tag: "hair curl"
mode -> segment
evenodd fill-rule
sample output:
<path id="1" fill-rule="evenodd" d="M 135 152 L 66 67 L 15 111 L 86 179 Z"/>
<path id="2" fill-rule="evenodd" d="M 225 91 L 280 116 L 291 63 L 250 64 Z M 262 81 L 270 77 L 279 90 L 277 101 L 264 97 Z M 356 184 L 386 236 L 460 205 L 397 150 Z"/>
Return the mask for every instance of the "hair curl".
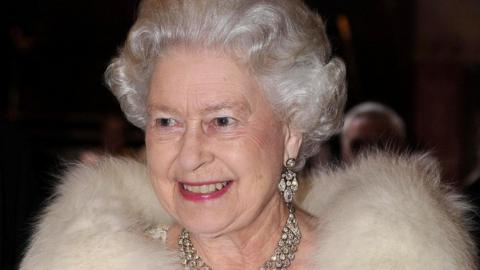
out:
<path id="1" fill-rule="evenodd" d="M 315 154 L 321 142 L 337 132 L 342 122 L 342 114 L 346 97 L 345 66 L 341 60 L 331 56 L 331 48 L 325 32 L 325 27 L 320 17 L 308 9 L 303 2 L 294 0 L 197 0 L 193 1 L 165 0 L 147 0 L 142 2 L 137 19 L 130 31 L 124 46 L 120 51 L 119 56 L 113 59 L 105 74 L 107 84 L 118 100 L 128 120 L 140 128 L 145 128 L 146 120 L 146 99 L 150 78 L 156 60 L 170 48 L 178 44 L 220 49 L 248 65 L 280 118 L 303 133 L 303 141 L 298 158 L 297 169 L 303 167 L 305 159 Z"/>

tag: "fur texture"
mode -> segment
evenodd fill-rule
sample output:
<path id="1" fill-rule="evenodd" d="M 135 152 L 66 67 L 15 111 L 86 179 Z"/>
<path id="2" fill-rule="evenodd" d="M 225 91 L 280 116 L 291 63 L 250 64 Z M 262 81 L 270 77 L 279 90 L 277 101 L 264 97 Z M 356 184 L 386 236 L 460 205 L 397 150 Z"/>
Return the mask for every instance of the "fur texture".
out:
<path id="1" fill-rule="evenodd" d="M 320 219 L 315 257 L 316 269 L 341 270 L 394 269 L 425 270 L 462 269 L 475 270 L 475 249 L 464 222 L 464 215 L 468 207 L 459 201 L 459 197 L 441 185 L 437 167 L 429 158 L 423 156 L 397 157 L 377 154 L 364 158 L 349 168 L 319 174 L 312 178 L 312 189 L 305 199 L 302 206 Z M 144 165 L 131 160 L 107 158 L 96 166 L 80 165 L 70 171 L 59 186 L 55 197 L 40 218 L 29 249 L 21 265 L 20 270 L 91 270 L 130 270 L 179 269 L 176 255 L 165 249 L 161 241 L 150 239 L 143 234 L 143 229 L 152 224 L 167 224 L 172 222 L 159 205 L 148 180 Z"/>

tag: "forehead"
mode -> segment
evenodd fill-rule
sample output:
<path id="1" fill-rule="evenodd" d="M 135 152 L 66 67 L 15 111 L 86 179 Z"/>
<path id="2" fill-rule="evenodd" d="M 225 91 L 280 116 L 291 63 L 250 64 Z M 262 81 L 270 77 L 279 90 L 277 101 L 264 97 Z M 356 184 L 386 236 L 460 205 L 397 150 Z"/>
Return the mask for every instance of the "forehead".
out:
<path id="1" fill-rule="evenodd" d="M 165 55 L 158 59 L 153 72 L 150 84 L 148 99 L 149 103 L 174 104 L 182 99 L 185 101 L 194 99 L 197 104 L 221 102 L 226 103 L 237 103 L 243 100 L 250 103 L 263 96 L 254 78 L 245 66 L 237 63 L 234 59 L 224 54 L 206 50 L 190 50 L 179 48 L 170 51 Z"/>

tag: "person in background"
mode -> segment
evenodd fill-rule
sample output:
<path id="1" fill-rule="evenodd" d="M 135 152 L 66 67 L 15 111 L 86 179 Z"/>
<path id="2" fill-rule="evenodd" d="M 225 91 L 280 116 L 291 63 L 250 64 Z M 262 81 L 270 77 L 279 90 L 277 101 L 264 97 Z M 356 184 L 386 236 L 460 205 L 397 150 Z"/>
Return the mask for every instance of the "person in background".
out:
<path id="1" fill-rule="evenodd" d="M 320 172 L 331 169 L 340 168 L 342 164 L 348 165 L 359 155 L 363 153 L 367 154 L 369 150 L 392 151 L 400 152 L 405 148 L 406 134 L 404 121 L 397 113 L 387 106 L 374 102 L 365 102 L 357 105 L 350 109 L 346 114 L 345 121 L 340 133 L 333 136 L 327 141 L 321 144 L 319 152 L 307 160 L 304 170 L 302 170 L 302 178 L 304 183 L 298 193 L 299 200 L 305 197 L 311 187 L 312 183 Z"/>
<path id="2" fill-rule="evenodd" d="M 350 109 L 346 114 L 344 124 L 340 136 L 341 156 L 344 161 L 349 162 L 353 160 L 358 155 L 366 150 L 372 149 L 400 151 L 404 149 L 406 145 L 406 133 L 404 121 L 395 111 L 388 107 L 379 103 L 373 102 L 366 102 L 357 105 Z"/>

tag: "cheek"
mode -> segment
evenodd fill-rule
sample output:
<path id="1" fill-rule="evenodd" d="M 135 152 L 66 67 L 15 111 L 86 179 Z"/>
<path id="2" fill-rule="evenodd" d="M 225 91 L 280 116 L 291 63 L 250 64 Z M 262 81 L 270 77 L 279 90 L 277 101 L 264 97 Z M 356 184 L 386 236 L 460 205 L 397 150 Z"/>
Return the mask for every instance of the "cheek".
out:
<path id="1" fill-rule="evenodd" d="M 281 126 L 279 125 L 263 122 L 265 124 L 253 125 L 249 125 L 248 129 L 246 129 L 235 143 L 233 147 L 237 151 L 229 151 L 231 160 L 233 160 L 233 164 L 244 172 L 238 172 L 244 175 L 245 171 L 255 180 L 252 181 L 259 181 L 266 185 L 280 173 L 283 160 L 283 139 Z"/>
<path id="2" fill-rule="evenodd" d="M 157 137 L 153 131 L 147 130 L 145 138 L 146 151 L 146 155 L 147 163 L 151 169 L 155 174 L 162 173 L 167 173 L 166 169 L 171 162 L 172 157 L 175 153 L 177 145 L 176 142 L 171 140 L 167 141 L 162 140 Z"/>
<path id="3" fill-rule="evenodd" d="M 170 163 L 169 160 L 169 153 L 172 153 L 172 150 L 168 148 L 166 144 L 160 143 L 155 140 L 154 136 L 151 136 L 151 133 L 147 130 L 145 139 L 146 147 L 146 151 L 148 174 L 151 182 L 154 188 L 156 194 L 162 204 L 168 211 L 171 207 L 173 200 L 172 194 L 176 186 L 174 182 L 168 180 L 168 167 Z"/>
<path id="4" fill-rule="evenodd" d="M 161 165 L 165 163 L 162 162 L 162 155 L 157 154 L 161 151 L 157 148 L 159 148 L 158 143 L 156 144 L 151 134 L 152 133 L 148 131 L 147 130 L 145 139 L 146 149 L 146 155 L 147 163 L 149 171 L 151 177 L 153 177 L 157 178 L 159 174 L 162 170 Z"/>
<path id="5" fill-rule="evenodd" d="M 271 181 L 274 181 L 280 175 L 283 161 L 284 142 L 283 131 L 281 125 L 275 121 L 267 121 L 264 125 L 254 128 L 250 141 L 259 151 L 258 156 L 260 159 L 259 165 L 263 167 L 257 170 L 257 179 L 266 179 L 265 184 L 269 186 L 271 185 Z"/>
<path id="6" fill-rule="evenodd" d="M 283 153 L 283 144 L 284 140 L 282 126 L 276 121 L 269 118 L 267 119 L 261 119 L 261 121 L 256 121 L 250 125 L 249 132 L 245 134 L 251 144 L 252 144 L 258 149 L 268 155 L 277 155 Z"/>

